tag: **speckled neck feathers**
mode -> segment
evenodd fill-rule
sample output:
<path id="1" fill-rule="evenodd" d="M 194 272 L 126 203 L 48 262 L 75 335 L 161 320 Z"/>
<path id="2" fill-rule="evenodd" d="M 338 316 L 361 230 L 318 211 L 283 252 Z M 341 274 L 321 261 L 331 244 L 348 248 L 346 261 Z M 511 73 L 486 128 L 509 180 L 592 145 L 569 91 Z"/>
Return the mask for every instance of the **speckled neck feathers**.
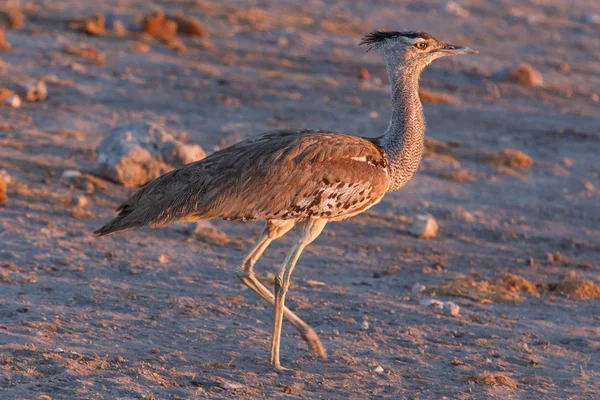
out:
<path id="1" fill-rule="evenodd" d="M 417 170 L 424 150 L 424 135 L 426 126 L 421 102 L 419 96 L 419 79 L 423 66 L 413 65 L 408 65 L 401 63 L 397 56 L 392 54 L 385 54 L 385 61 L 390 81 L 392 109 L 390 124 L 383 136 L 378 139 L 377 143 L 384 151 L 388 157 L 391 175 L 391 181 L 388 191 L 395 191 L 407 183 Z"/>

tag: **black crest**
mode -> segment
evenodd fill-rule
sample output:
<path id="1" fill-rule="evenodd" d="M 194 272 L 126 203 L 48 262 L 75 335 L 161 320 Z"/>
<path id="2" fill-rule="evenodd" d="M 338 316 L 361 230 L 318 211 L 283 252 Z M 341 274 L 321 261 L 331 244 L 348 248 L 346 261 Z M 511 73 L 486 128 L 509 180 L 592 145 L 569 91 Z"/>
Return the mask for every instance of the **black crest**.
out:
<path id="1" fill-rule="evenodd" d="M 427 33 L 418 31 L 375 31 L 365 35 L 359 45 L 368 45 L 369 50 L 378 43 L 383 43 L 386 39 L 390 39 L 400 37 L 404 37 L 412 39 L 418 38 L 429 39 L 435 39 Z"/>

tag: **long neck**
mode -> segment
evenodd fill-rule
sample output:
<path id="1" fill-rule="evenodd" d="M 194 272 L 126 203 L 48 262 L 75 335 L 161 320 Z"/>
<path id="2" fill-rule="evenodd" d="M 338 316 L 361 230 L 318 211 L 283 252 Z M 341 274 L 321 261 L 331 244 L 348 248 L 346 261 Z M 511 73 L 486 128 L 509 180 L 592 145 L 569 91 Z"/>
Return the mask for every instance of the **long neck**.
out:
<path id="1" fill-rule="evenodd" d="M 425 122 L 422 105 L 419 96 L 419 79 L 422 68 L 403 65 L 394 56 L 386 57 L 386 64 L 390 80 L 392 109 L 390 124 L 383 136 L 379 138 L 379 145 L 386 153 L 390 162 L 391 180 L 389 191 L 396 190 L 406 184 L 417 170 L 423 153 L 424 146 Z"/>

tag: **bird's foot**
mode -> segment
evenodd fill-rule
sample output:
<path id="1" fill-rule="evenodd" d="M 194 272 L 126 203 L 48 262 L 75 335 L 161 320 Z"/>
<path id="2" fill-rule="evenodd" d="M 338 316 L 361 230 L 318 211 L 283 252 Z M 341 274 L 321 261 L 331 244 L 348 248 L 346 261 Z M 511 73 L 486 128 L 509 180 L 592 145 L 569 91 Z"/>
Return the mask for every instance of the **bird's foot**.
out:
<path id="1" fill-rule="evenodd" d="M 305 340 L 311 350 L 312 351 L 317 354 L 326 361 L 327 357 L 326 351 L 324 347 L 321 343 L 319 338 L 313 328 L 309 328 L 301 333 L 302 338 Z"/>
<path id="2" fill-rule="evenodd" d="M 279 374 L 283 374 L 288 375 L 292 373 L 293 372 L 291 369 L 283 367 L 279 364 L 274 364 L 273 367 L 274 371 Z"/>

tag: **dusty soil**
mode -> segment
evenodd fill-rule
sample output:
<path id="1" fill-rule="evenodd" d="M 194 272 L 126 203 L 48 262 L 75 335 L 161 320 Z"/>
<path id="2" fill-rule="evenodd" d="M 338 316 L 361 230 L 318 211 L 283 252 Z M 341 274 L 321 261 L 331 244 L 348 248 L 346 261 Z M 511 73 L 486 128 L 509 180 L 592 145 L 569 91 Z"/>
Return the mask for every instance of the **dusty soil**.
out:
<path id="1" fill-rule="evenodd" d="M 163 1 L 12 1 L 25 12 L 24 27 L 6 29 L 5 36 L 12 49 L 0 52 L 0 85 L 11 90 L 16 82 L 45 80 L 49 98 L 16 108 L 0 105 L 0 167 L 10 175 L 6 203 L 0 206 L 0 399 L 257 398 L 594 399 L 600 391 L 600 308 L 592 287 L 600 281 L 600 27 L 591 20 L 600 13 L 600 3 L 582 0 L 502 1 L 464 0 L 462 17 L 447 13 L 443 2 L 351 1 L 260 2 L 193 0 Z M 326 362 L 311 355 L 289 323 L 284 325 L 281 362 L 292 370 L 287 374 L 273 373 L 267 363 L 272 313 L 233 274 L 244 252 L 258 235 L 262 224 L 213 221 L 217 229 L 197 239 L 170 228 L 137 230 L 99 239 L 90 233 L 113 215 L 113 211 L 133 190 L 94 177 L 95 147 L 112 127 L 137 120 L 157 121 L 178 137 L 203 146 L 209 152 L 249 136 L 278 127 L 320 128 L 374 137 L 386 129 L 389 109 L 387 80 L 380 56 L 356 46 L 362 33 L 382 29 L 421 29 L 450 42 L 477 48 L 481 55 L 436 61 L 423 76 L 422 87 L 443 98 L 424 105 L 428 123 L 428 152 L 418 175 L 402 190 L 389 195 L 369 212 L 342 223 L 333 223 L 305 252 L 294 275 L 287 303 L 317 330 L 330 356 Z M 128 33 L 137 16 L 160 9 L 196 17 L 207 37 L 179 35 L 170 28 L 168 40 Z M 450 284 L 468 285 L 468 291 L 441 290 L 435 297 L 461 305 L 458 317 L 445 316 L 421 305 L 411 289 L 417 282 L 426 286 L 425 296 Z M 524 61 L 543 74 L 544 85 L 533 87 L 500 80 L 504 70 L 517 67 Z M 409 235 L 409 220 L 422 213 L 434 214 L 441 227 L 437 237 L 427 241 Z M 271 246 L 257 268 L 267 283 L 292 241 L 288 236 Z M 505 282 L 507 275 L 525 280 L 499 286 L 501 295 L 471 295 L 475 291 Z M 90 173 L 75 181 L 60 178 L 65 168 Z M 86 195 L 90 203 L 78 208 L 71 202 L 74 195 Z M 592 286 L 568 291 L 568 283 L 583 280 Z M 97 13 L 105 14 L 106 29 L 98 25 Z M 114 32 L 109 24 L 117 17 L 123 22 Z"/>

